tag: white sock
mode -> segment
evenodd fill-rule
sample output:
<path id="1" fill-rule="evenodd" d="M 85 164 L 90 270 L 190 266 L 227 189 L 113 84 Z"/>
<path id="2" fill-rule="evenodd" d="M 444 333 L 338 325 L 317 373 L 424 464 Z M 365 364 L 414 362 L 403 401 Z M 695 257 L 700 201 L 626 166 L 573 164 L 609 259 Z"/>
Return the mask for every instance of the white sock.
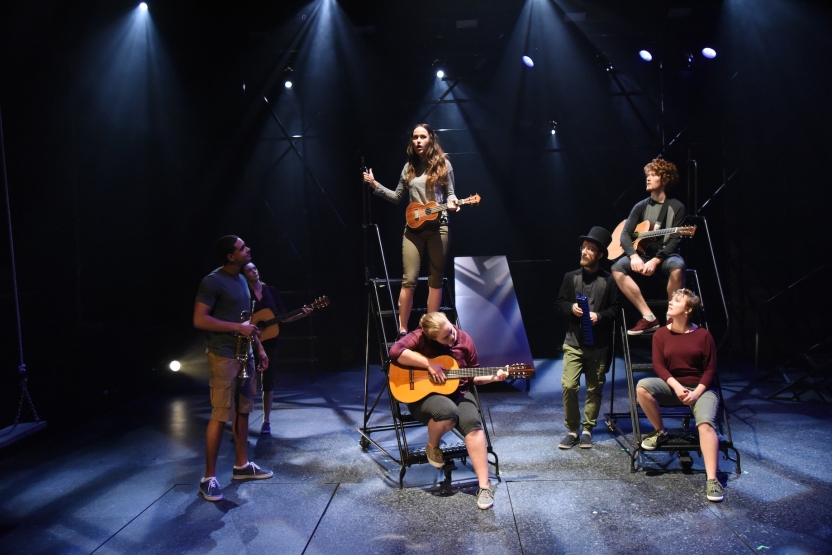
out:
<path id="1" fill-rule="evenodd" d="M 655 315 L 651 313 L 652 314 L 644 315 L 643 314 L 643 318 L 649 322 L 652 322 L 656 320 L 656 316 Z"/>
<path id="2" fill-rule="evenodd" d="M 586 430 L 585 430 L 581 433 L 584 434 L 589 435 L 591 437 L 592 433 Z"/>
<path id="3" fill-rule="evenodd" d="M 247 468 L 250 464 L 248 461 L 245 465 L 241 466 L 236 466 L 236 465 L 232 468 L 239 470 Z"/>
<path id="4" fill-rule="evenodd" d="M 569 436 L 570 435 L 576 438 L 578 437 L 578 434 L 573 432 L 569 432 Z"/>

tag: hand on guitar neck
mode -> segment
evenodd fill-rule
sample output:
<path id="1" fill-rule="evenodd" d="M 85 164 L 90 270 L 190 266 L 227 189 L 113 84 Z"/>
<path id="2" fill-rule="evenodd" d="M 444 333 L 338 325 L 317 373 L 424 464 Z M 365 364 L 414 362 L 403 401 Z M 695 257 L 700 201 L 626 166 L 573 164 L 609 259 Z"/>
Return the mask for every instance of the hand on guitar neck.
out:
<path id="1" fill-rule="evenodd" d="M 632 234 L 633 246 L 638 253 L 644 254 L 646 249 L 651 243 L 664 236 L 668 235 L 675 234 L 685 237 L 693 237 L 696 231 L 696 226 L 673 227 L 662 229 L 653 229 L 653 224 L 645 220 L 637 225 Z M 612 241 L 608 247 L 608 259 L 613 260 L 623 255 L 625 251 L 621 243 L 621 235 L 627 220 L 623 220 L 615 229 L 612 234 Z"/>

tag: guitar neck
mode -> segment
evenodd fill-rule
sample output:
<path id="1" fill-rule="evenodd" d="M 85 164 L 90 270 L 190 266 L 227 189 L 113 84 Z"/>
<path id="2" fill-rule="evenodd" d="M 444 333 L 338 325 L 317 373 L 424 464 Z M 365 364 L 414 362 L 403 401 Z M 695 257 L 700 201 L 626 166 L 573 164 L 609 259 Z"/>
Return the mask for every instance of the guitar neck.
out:
<path id="1" fill-rule="evenodd" d="M 445 210 L 448 208 L 448 203 L 444 203 L 433 207 L 425 208 L 425 214 L 431 214 Z M 472 202 L 470 199 L 463 199 L 457 201 L 457 205 L 468 204 Z"/>
<path id="2" fill-rule="evenodd" d="M 445 374 L 447 378 L 461 378 L 483 376 L 490 376 L 495 374 L 500 370 L 508 370 L 508 366 L 502 366 L 500 367 L 487 367 L 465 368 L 446 369 Z M 428 369 L 418 368 L 412 368 L 414 369 L 405 368 L 409 370 L 428 372 Z"/>
<path id="3" fill-rule="evenodd" d="M 679 227 L 672 227 L 674 228 L 669 228 L 650 231 L 643 232 L 639 232 L 635 233 L 635 238 L 645 238 L 666 235 L 678 232 Z"/>
<path id="4" fill-rule="evenodd" d="M 270 326 L 277 323 L 280 323 L 286 320 L 302 313 L 306 307 L 305 306 L 298 309 L 278 315 L 273 318 L 262 323 L 264 327 Z"/>

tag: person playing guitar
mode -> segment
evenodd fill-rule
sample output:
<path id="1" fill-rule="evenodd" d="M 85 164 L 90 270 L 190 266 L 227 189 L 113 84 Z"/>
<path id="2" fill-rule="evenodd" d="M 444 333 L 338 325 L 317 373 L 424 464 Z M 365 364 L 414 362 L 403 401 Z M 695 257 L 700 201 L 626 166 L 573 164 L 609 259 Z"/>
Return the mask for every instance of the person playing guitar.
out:
<path id="1" fill-rule="evenodd" d="M 637 225 L 644 221 L 648 221 L 656 228 L 681 227 L 686 215 L 685 207 L 679 200 L 667 198 L 667 191 L 678 181 L 678 171 L 674 164 L 662 159 L 654 159 L 644 167 L 646 178 L 646 188 L 650 197 L 636 204 L 632 210 L 621 233 L 620 242 L 625 254 L 615 262 L 611 268 L 613 276 L 620 289 L 642 316 L 627 333 L 631 336 L 656 331 L 660 324 L 646 302 L 638 286 L 630 275 L 633 272 L 648 276 L 653 275 L 659 266 L 663 274 L 668 277 L 667 294 L 670 299 L 674 291 L 684 287 L 685 275 L 685 262 L 678 253 L 678 247 L 681 237 L 675 233 L 664 236 L 663 241 L 656 241 L 648 245 L 643 253 L 639 253 L 633 245 L 632 235 Z"/>
<path id="2" fill-rule="evenodd" d="M 417 402 L 406 404 L 413 418 L 428 426 L 428 439 L 426 449 L 427 461 L 434 467 L 441 468 L 444 464 L 443 454 L 439 447 L 441 438 L 455 427 L 463 435 L 470 460 L 479 483 L 477 506 L 481 509 L 489 509 L 493 504 L 493 494 L 490 488 L 486 439 L 476 399 L 469 389 L 469 378 L 461 378 L 456 391 L 449 395 L 432 393 Z M 468 334 L 450 323 L 444 313 L 433 312 L 422 316 L 418 328 L 398 340 L 390 349 L 391 361 L 400 366 L 427 369 L 433 382 L 443 384 L 446 380 L 445 372 L 439 364 L 428 359 L 443 355 L 449 355 L 462 367 L 479 367 L 476 347 Z M 507 370 L 499 369 L 496 374 L 471 378 L 476 385 L 505 380 L 508 375 Z"/>
<path id="3" fill-rule="evenodd" d="M 438 218 L 417 228 L 405 227 L 402 246 L 404 273 L 399 299 L 399 336 L 406 335 L 422 258 L 427 253 L 430 270 L 428 282 L 429 288 L 426 312 L 437 312 L 441 304 L 444 267 L 451 240 L 448 224 L 448 210 L 459 211 L 459 203 L 454 191 L 454 172 L 450 161 L 442 149 L 432 127 L 423 123 L 413 129 L 407 151 L 408 160 L 404 166 L 395 190 L 388 189 L 375 180 L 371 168 L 363 174 L 365 182 L 374 190 L 374 194 L 380 196 L 393 203 L 398 203 L 407 195 L 411 203 L 427 204 L 428 202 L 447 203 L 447 210 L 443 210 Z"/>
<path id="4" fill-rule="evenodd" d="M 265 308 L 270 309 L 275 315 L 286 312 L 285 306 L 278 292 L 276 287 L 262 283 L 259 272 L 253 262 L 248 262 L 243 268 L 243 273 L 249 288 L 251 296 L 255 300 L 253 314 Z M 266 353 L 268 363 L 260 374 L 262 386 L 263 420 L 261 427 L 261 435 L 271 435 L 270 422 L 270 417 L 273 401 L 275 373 L 276 373 L 278 337 L 260 341 Z M 284 322 L 291 322 L 308 316 L 312 311 L 312 307 L 305 307 L 299 314 L 283 321 Z"/>

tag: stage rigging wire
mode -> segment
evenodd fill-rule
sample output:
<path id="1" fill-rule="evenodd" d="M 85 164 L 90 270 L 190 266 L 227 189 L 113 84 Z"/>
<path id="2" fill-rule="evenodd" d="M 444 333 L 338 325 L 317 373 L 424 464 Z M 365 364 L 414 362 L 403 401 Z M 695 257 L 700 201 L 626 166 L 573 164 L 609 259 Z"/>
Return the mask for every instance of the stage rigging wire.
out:
<path id="1" fill-rule="evenodd" d="M 18 288 L 16 270 L 10 206 L 9 188 L 6 165 L 2 111 L 0 108 L 0 163 L 2 163 L 9 240 L 11 268 L 16 319 L 18 332 L 18 346 L 20 363 L 18 367 L 18 372 L 20 376 L 20 396 L 18 407 L 13 425 L 0 431 L 0 444 L 10 442 L 5 440 L 12 437 L 15 429 L 19 425 L 24 399 L 26 399 L 33 414 L 36 424 L 41 422 L 29 393 L 27 385 L 26 367 L 24 357 Z"/>

